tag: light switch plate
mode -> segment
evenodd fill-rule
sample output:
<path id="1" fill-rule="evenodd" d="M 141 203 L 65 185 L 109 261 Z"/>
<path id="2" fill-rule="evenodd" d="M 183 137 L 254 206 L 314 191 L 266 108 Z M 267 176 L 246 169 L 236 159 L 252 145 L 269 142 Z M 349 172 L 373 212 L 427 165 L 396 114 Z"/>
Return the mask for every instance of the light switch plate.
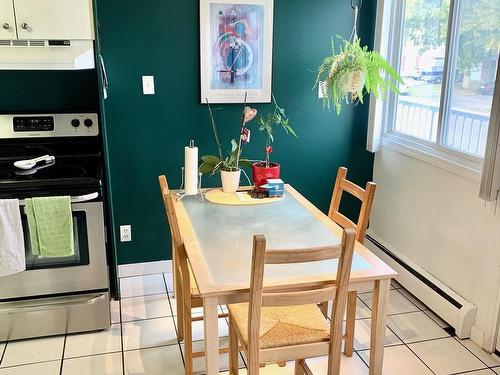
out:
<path id="1" fill-rule="evenodd" d="M 326 81 L 319 81 L 318 86 L 318 97 L 319 99 L 323 99 L 324 97 L 324 93 L 325 89 Z"/>
<path id="2" fill-rule="evenodd" d="M 144 95 L 154 95 L 155 93 L 155 89 L 154 76 L 142 76 L 143 92 Z"/>

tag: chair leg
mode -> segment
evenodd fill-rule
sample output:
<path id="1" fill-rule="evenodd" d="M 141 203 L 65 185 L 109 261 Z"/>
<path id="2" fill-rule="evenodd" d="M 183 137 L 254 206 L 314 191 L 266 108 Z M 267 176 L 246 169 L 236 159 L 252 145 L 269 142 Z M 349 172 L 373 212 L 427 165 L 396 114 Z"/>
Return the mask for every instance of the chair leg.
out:
<path id="1" fill-rule="evenodd" d="M 352 357 L 353 353 L 354 338 L 355 324 L 356 311 L 357 293 L 356 291 L 352 291 L 348 293 L 347 305 L 346 324 L 346 332 L 344 346 L 344 354 L 348 357 Z"/>
<path id="2" fill-rule="evenodd" d="M 177 315 L 177 326 L 183 325 L 184 348 L 185 375 L 193 375 L 193 322 L 191 318 L 191 292 L 189 289 L 189 279 L 185 280 L 178 280 L 182 283 L 181 291 L 177 294 L 177 311 L 180 311 L 182 316 Z M 179 306 L 182 308 L 179 310 Z"/>
<path id="3" fill-rule="evenodd" d="M 239 353 L 238 352 L 238 339 L 236 331 L 234 322 L 231 316 L 229 318 L 229 369 L 230 375 L 238 375 L 238 362 L 239 364 L 238 357 Z"/>
<path id="4" fill-rule="evenodd" d="M 181 279 L 181 273 L 178 267 L 179 261 L 176 259 L 175 263 L 174 280 L 175 280 L 174 287 L 176 303 L 177 317 L 177 326 L 178 330 L 177 333 L 177 337 L 180 341 L 184 340 L 184 312 L 183 293 L 182 288 L 183 282 Z M 174 253 L 174 259 L 176 257 Z"/>
<path id="5" fill-rule="evenodd" d="M 319 304 L 319 307 L 325 318 L 328 318 L 328 302 L 324 302 Z"/>
<path id="6" fill-rule="evenodd" d="M 260 369 L 259 358 L 249 350 L 250 351 L 246 352 L 247 356 L 247 374 L 250 375 L 259 375 Z"/>
<path id="7" fill-rule="evenodd" d="M 175 244 L 173 238 L 172 239 L 172 265 L 173 285 L 173 297 L 176 297 L 177 289 L 176 291 L 177 279 L 177 272 L 176 274 L 177 268 L 177 264 L 176 253 Z"/>
<path id="8" fill-rule="evenodd" d="M 301 360 L 296 360 L 295 362 L 295 366 L 294 375 L 305 375 L 305 373 L 303 369 L 301 364 Z"/>

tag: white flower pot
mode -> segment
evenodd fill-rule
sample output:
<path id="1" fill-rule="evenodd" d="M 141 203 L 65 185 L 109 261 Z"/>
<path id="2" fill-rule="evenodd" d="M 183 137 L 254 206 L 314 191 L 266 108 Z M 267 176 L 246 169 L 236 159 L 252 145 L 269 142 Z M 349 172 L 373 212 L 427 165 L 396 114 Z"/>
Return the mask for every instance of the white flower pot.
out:
<path id="1" fill-rule="evenodd" d="M 230 193 L 234 193 L 238 190 L 239 186 L 240 178 L 241 174 L 241 170 L 237 170 L 239 171 L 221 171 L 221 176 L 222 186 L 223 192 Z"/>

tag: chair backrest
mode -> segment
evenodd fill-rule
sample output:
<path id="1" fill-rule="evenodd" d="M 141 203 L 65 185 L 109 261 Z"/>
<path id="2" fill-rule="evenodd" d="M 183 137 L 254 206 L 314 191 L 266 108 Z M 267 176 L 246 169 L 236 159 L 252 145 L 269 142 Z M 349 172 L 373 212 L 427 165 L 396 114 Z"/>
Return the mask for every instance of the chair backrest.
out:
<path id="1" fill-rule="evenodd" d="M 328 215 L 331 219 L 344 228 L 353 228 L 356 232 L 356 240 L 361 243 L 364 243 L 364 239 L 366 234 L 372 206 L 375 194 L 376 184 L 372 182 L 367 182 L 365 189 L 364 189 L 346 179 L 347 173 L 347 168 L 343 167 L 339 167 L 334 187 Z M 339 209 L 342 197 L 344 191 L 352 195 L 361 201 L 361 207 L 358 218 L 357 223 L 355 223 L 339 212 Z"/>
<path id="2" fill-rule="evenodd" d="M 348 228 L 344 230 L 341 244 L 336 246 L 301 249 L 279 250 L 266 250 L 266 238 L 262 235 L 254 235 L 251 279 L 250 286 L 248 328 L 249 347 L 250 355 L 258 355 L 259 347 L 259 332 L 262 307 L 271 306 L 286 306 L 319 303 L 326 301 L 333 300 L 333 305 L 330 332 L 330 338 L 342 336 L 342 325 L 343 315 L 346 303 L 355 239 L 354 229 Z M 336 279 L 331 284 L 313 287 L 294 288 L 288 292 L 285 288 L 280 291 L 265 291 L 263 287 L 264 281 L 264 270 L 266 264 L 286 264 L 312 262 L 338 258 L 338 263 Z"/>
<path id="3" fill-rule="evenodd" d="M 180 245 L 182 241 L 173 203 L 173 198 L 168 186 L 166 176 L 162 175 L 158 177 L 158 178 L 164 204 L 167 218 L 173 242 L 176 247 Z"/>

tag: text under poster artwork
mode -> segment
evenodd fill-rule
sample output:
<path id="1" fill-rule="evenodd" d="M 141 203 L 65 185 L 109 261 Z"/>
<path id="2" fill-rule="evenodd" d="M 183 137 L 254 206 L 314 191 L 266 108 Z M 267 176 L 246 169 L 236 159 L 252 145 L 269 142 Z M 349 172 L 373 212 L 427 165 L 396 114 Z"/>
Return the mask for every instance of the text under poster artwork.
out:
<path id="1" fill-rule="evenodd" d="M 202 102 L 209 101 L 215 103 L 242 103 L 247 92 L 247 102 L 269 102 L 271 98 L 272 25 L 272 1 L 250 2 L 243 2 L 239 3 L 219 1 L 205 1 L 201 6 L 201 71 Z"/>

